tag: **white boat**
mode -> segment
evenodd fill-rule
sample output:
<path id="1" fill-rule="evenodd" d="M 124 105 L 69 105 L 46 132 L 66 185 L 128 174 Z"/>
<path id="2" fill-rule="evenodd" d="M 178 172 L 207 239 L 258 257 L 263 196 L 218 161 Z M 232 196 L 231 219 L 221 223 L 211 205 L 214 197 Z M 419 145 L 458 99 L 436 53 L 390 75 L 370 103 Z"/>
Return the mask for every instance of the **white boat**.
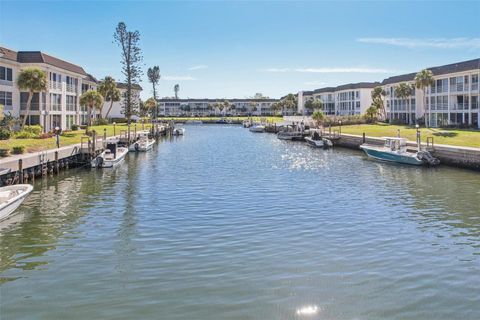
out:
<path id="1" fill-rule="evenodd" d="M 306 140 L 307 144 L 313 147 L 320 148 L 328 148 L 333 146 L 333 144 L 331 140 L 321 137 L 319 133 L 315 131 L 314 131 L 312 135 L 307 137 L 305 137 L 305 142 Z"/>
<path id="2" fill-rule="evenodd" d="M 144 134 L 143 133 L 139 136 L 138 140 L 133 143 L 129 146 L 129 151 L 136 152 L 144 152 L 149 150 L 152 149 L 155 142 L 155 140 L 149 138 L 149 134 L 148 132 Z"/>
<path id="3" fill-rule="evenodd" d="M 265 126 L 261 125 L 255 125 L 251 127 L 250 126 L 249 131 L 254 132 L 264 132 L 265 130 Z"/>
<path id="4" fill-rule="evenodd" d="M 20 185 L 15 185 L 3 187 L 0 188 L 0 221 L 1 221 L 9 217 L 22 203 L 26 198 L 33 190 L 33 186 L 26 184 L 18 184 Z"/>
<path id="5" fill-rule="evenodd" d="M 437 165 L 441 162 L 432 156 L 428 151 L 421 151 L 419 147 L 416 152 L 408 151 L 407 148 L 407 141 L 405 138 L 389 137 L 384 137 L 385 142 L 383 146 L 363 144 L 359 147 L 366 152 L 368 157 L 378 160 L 413 165 Z"/>
<path id="6" fill-rule="evenodd" d="M 242 123 L 243 127 L 246 128 L 250 128 L 253 124 L 251 120 L 244 120 Z"/>
<path id="7" fill-rule="evenodd" d="M 172 134 L 175 135 L 184 135 L 185 131 L 185 129 L 183 128 L 174 128 Z"/>
<path id="8" fill-rule="evenodd" d="M 199 125 L 197 124 L 202 124 L 204 123 L 200 120 L 189 120 L 184 123 L 186 124 L 192 124 Z"/>
<path id="9" fill-rule="evenodd" d="M 117 165 L 123 161 L 125 157 L 129 150 L 125 147 L 118 147 L 116 143 L 107 143 L 106 149 L 99 155 L 91 161 L 91 166 L 94 168 L 111 168 Z"/>

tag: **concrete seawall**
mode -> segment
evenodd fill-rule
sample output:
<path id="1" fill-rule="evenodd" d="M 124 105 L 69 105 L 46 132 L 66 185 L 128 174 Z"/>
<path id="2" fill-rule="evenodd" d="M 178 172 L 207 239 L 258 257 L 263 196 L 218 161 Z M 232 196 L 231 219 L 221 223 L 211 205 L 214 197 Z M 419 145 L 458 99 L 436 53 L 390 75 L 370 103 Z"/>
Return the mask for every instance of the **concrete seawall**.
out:
<path id="1" fill-rule="evenodd" d="M 463 147 L 435 144 L 433 146 L 422 143 L 422 149 L 427 150 L 435 157 L 441 161 L 441 165 L 446 165 L 480 171 L 480 148 Z M 346 134 L 341 134 L 339 139 L 334 142 L 336 146 L 344 147 L 354 149 L 358 149 L 361 144 L 366 143 L 376 145 L 384 145 L 384 139 L 375 137 L 370 137 L 366 136 L 364 140 L 363 136 Z M 410 149 L 417 149 L 417 143 L 409 140 L 407 144 Z"/>

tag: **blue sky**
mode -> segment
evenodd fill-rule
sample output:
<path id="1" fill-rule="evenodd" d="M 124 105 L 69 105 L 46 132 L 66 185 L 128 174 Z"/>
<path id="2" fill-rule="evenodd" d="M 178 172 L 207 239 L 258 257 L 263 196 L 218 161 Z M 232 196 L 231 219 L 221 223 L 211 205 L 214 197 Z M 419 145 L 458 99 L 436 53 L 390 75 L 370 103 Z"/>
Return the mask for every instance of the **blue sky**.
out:
<path id="1" fill-rule="evenodd" d="M 456 62 L 480 57 L 480 31 L 479 27 L 480 1 L 430 2 L 382 1 L 298 2 L 239 2 L 223 1 L 211 2 L 107 1 L 87 2 L 63 1 L 33 2 L 0 0 L 0 45 L 16 50 L 41 50 L 57 57 L 80 65 L 99 79 L 108 74 L 119 80 L 123 79 L 120 70 L 120 51 L 112 41 L 114 29 L 119 21 L 124 21 L 129 29 L 140 31 L 145 73 L 149 66 L 160 65 L 162 77 L 159 88 L 160 96 L 172 96 L 174 83 L 180 84 L 180 97 L 241 98 L 251 96 L 258 92 L 271 97 L 279 97 L 288 93 L 353 82 L 381 80 L 395 74 L 418 71 L 422 68 Z M 144 99 L 151 96 L 151 86 L 144 77 L 142 83 Z"/>

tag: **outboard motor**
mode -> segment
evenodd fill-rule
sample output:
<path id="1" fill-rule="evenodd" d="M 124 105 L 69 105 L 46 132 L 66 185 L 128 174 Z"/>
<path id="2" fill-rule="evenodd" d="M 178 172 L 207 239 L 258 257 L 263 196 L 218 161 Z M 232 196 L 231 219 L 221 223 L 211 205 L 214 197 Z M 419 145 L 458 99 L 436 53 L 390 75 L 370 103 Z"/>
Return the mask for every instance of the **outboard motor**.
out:
<path id="1" fill-rule="evenodd" d="M 113 143 L 107 143 L 106 148 L 106 149 L 111 150 L 109 151 L 113 154 L 114 158 L 116 158 L 117 144 Z"/>
<path id="2" fill-rule="evenodd" d="M 104 161 L 103 157 L 99 156 L 95 159 L 96 164 L 96 168 L 101 168 L 103 165 Z"/>
<path id="3" fill-rule="evenodd" d="M 440 160 L 434 157 L 427 151 L 419 151 L 417 154 L 418 159 L 431 166 L 435 166 L 440 164 Z"/>

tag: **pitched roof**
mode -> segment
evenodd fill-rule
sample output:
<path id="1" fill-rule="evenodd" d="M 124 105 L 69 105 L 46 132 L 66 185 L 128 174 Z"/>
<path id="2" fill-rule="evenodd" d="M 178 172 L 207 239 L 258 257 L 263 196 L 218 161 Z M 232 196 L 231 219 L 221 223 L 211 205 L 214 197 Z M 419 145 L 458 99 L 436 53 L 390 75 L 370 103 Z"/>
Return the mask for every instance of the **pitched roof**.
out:
<path id="1" fill-rule="evenodd" d="M 372 88 L 373 88 L 380 85 L 380 83 L 378 82 L 362 82 L 358 83 L 353 83 L 342 85 L 335 87 L 335 91 L 338 91 L 352 89 Z"/>
<path id="2" fill-rule="evenodd" d="M 17 61 L 17 52 L 14 51 L 7 48 L 1 47 L 0 48 L 0 57 L 6 59 L 14 61 Z"/>
<path id="3" fill-rule="evenodd" d="M 252 101 L 259 102 L 274 102 L 279 100 L 277 99 L 265 99 L 245 98 L 246 99 L 235 98 L 231 99 L 221 98 L 216 99 L 212 98 L 197 99 L 191 98 L 186 99 L 164 98 L 160 98 L 162 99 L 157 99 L 158 101 L 163 102 L 181 102 L 179 103 L 185 102 L 183 103 L 192 102 L 222 102 L 226 100 L 231 103 L 238 102 L 248 102 Z"/>
<path id="4" fill-rule="evenodd" d="M 456 63 L 440 66 L 427 68 L 427 70 L 430 70 L 433 74 L 435 76 L 466 71 L 480 69 L 480 58 Z M 412 73 L 390 77 L 383 80 L 381 85 L 384 85 L 401 82 L 409 81 L 413 81 L 417 73 Z"/>
<path id="5" fill-rule="evenodd" d="M 120 82 L 116 82 L 117 88 L 122 89 L 127 89 L 127 84 L 125 83 Z M 132 84 L 132 89 L 141 90 L 139 91 L 143 90 L 141 86 L 138 84 Z"/>
<path id="6" fill-rule="evenodd" d="M 90 82 L 97 83 L 98 81 L 95 77 L 88 73 L 87 73 L 85 77 L 83 79 Z"/>

